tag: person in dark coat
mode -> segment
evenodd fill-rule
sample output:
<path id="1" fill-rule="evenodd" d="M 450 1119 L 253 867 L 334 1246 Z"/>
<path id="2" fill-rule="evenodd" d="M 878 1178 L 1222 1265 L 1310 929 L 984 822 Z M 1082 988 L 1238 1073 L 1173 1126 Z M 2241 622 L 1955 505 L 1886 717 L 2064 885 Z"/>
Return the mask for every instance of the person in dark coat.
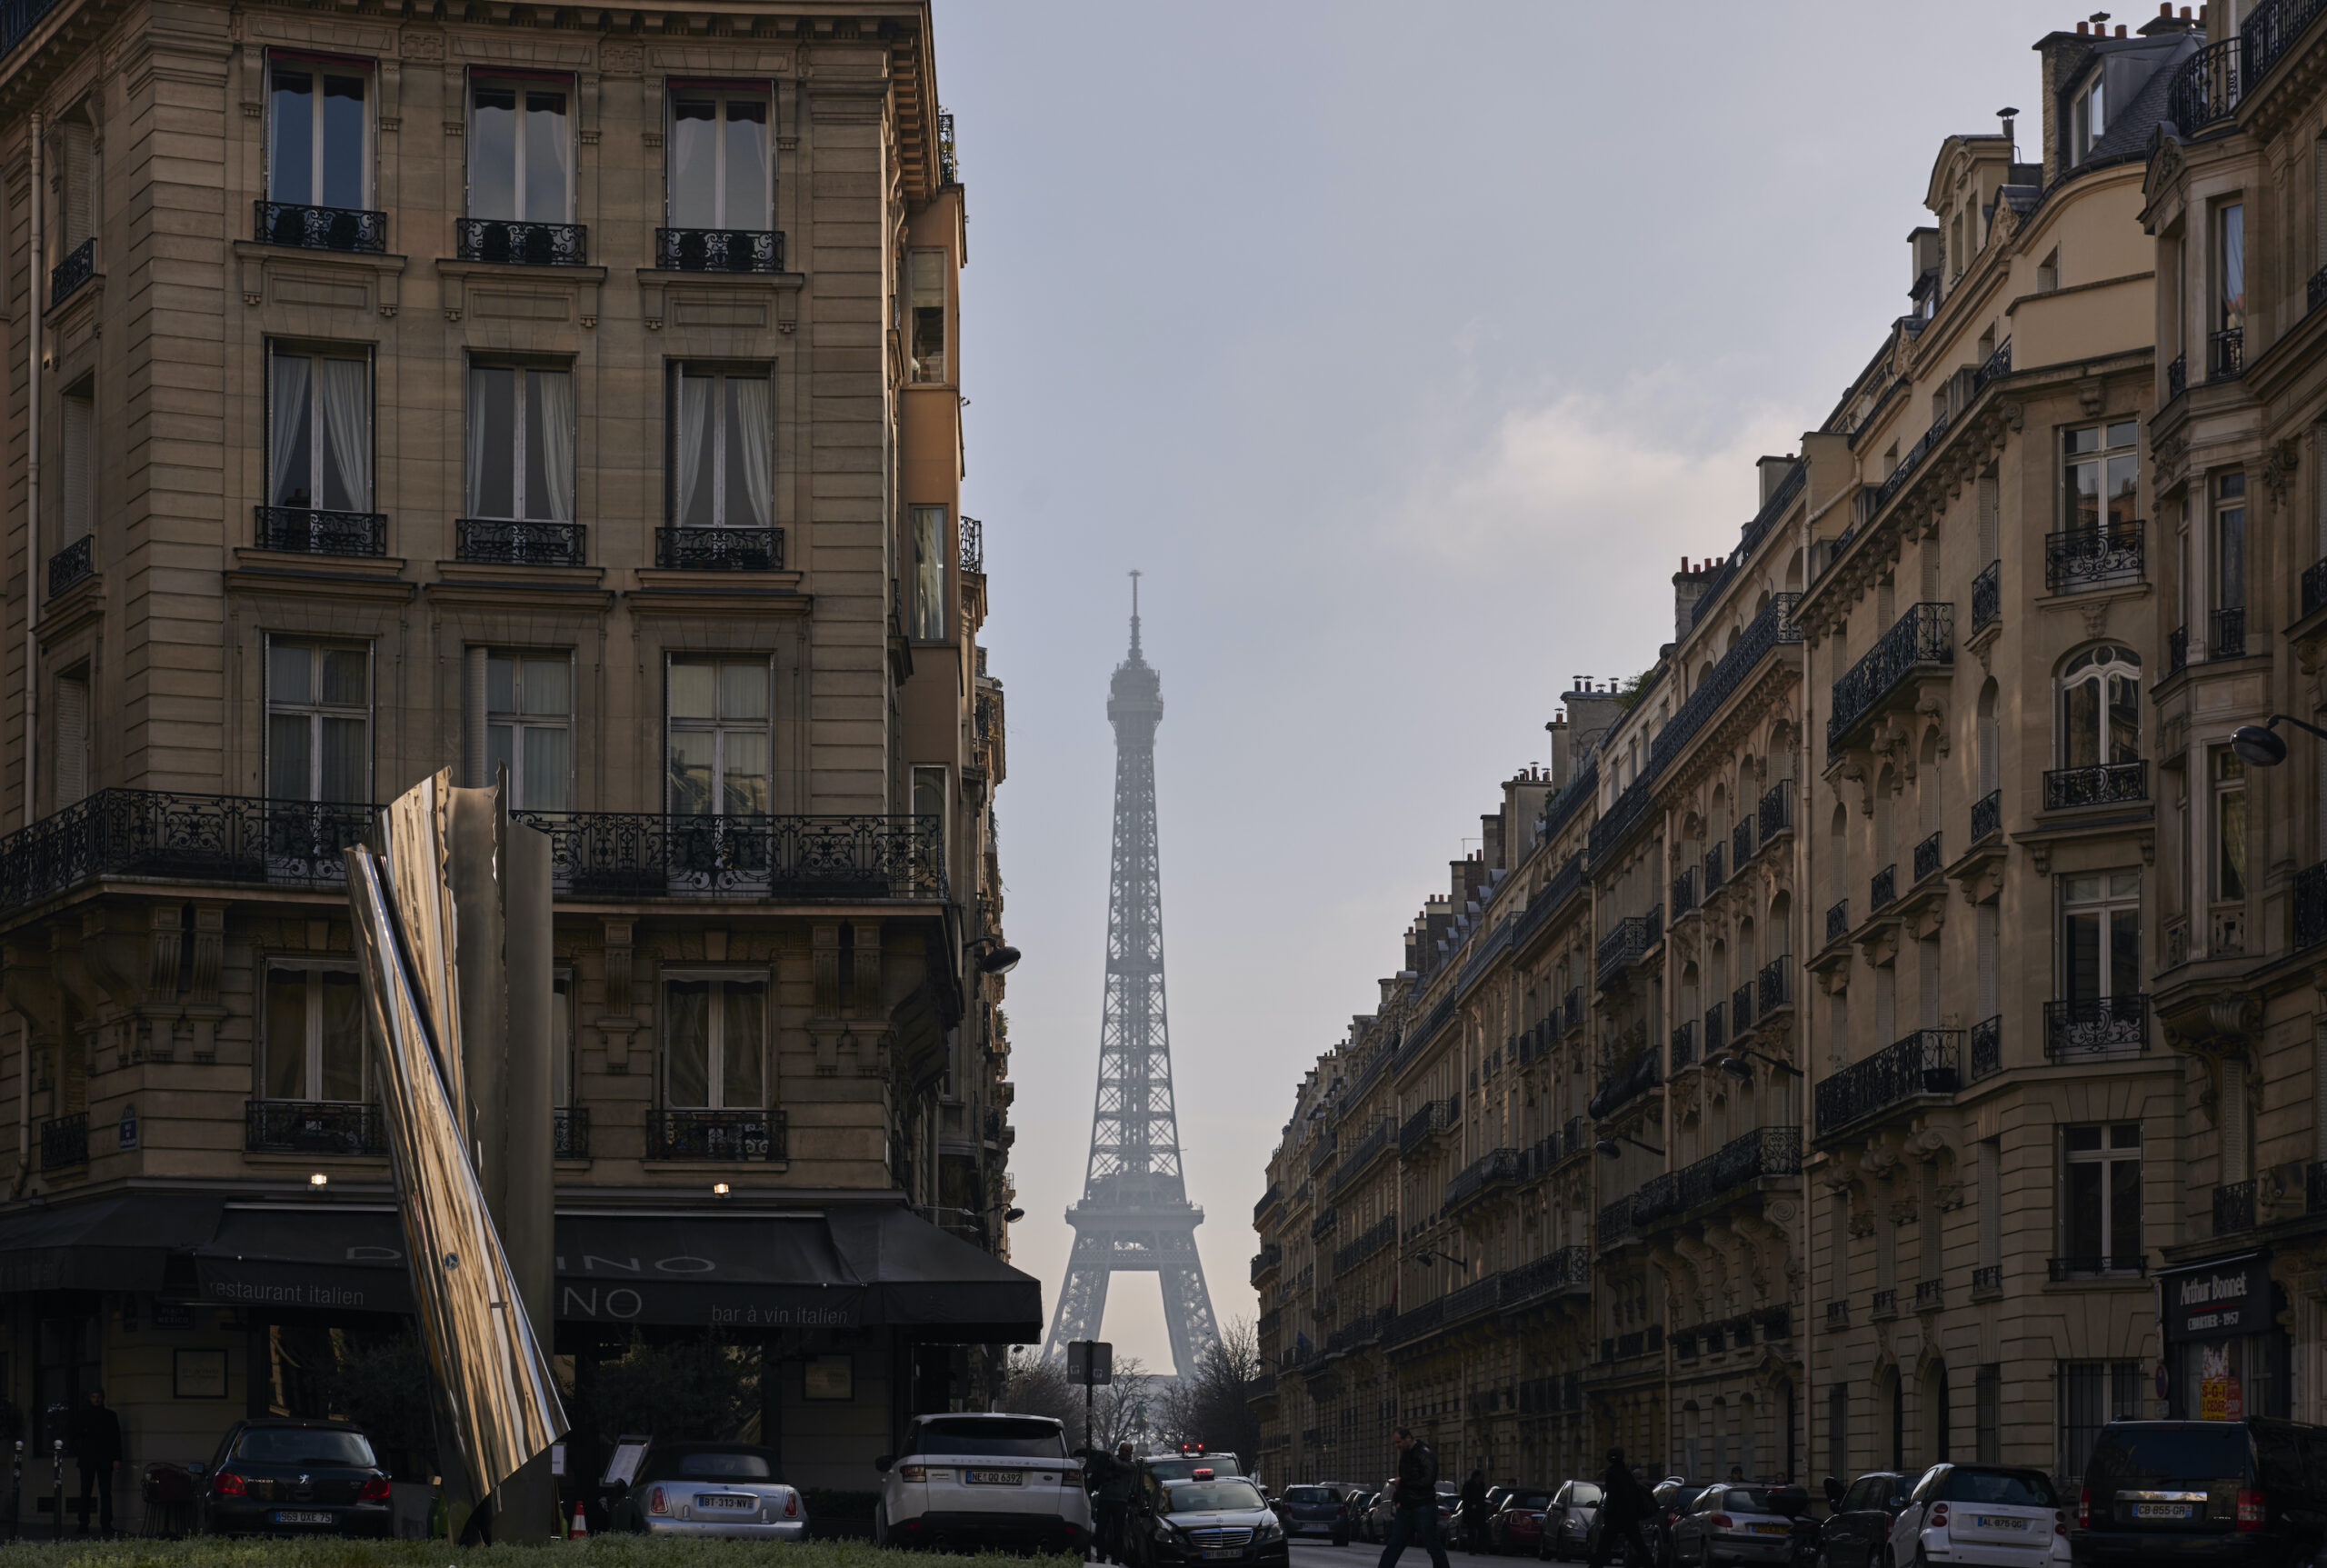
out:
<path id="1" fill-rule="evenodd" d="M 1595 1522 L 1599 1537 L 1589 1557 L 1589 1568 L 1606 1568 L 1618 1543 L 1624 1545 L 1631 1568 L 1650 1568 L 1655 1561 L 1640 1527 L 1654 1508 L 1654 1499 L 1626 1465 L 1622 1449 L 1611 1449 L 1602 1483 L 1603 1499 Z"/>
<path id="2" fill-rule="evenodd" d="M 1393 1494 L 1394 1514 L 1379 1568 L 1394 1568 L 1407 1544 L 1418 1538 L 1427 1550 L 1433 1568 L 1448 1568 L 1448 1561 L 1439 1531 L 1437 1495 L 1438 1464 L 1434 1453 L 1405 1426 L 1393 1428 L 1393 1444 L 1399 1452 L 1398 1473 Z"/>
<path id="3" fill-rule="evenodd" d="M 1482 1468 L 1475 1467 L 1461 1487 L 1460 1499 L 1465 1547 L 1473 1553 L 1483 1551 L 1486 1544 L 1486 1509 L 1488 1490 Z"/>
<path id="4" fill-rule="evenodd" d="M 118 1416 L 105 1405 L 103 1389 L 92 1388 L 84 1405 L 74 1412 L 68 1423 L 67 1441 L 77 1463 L 80 1485 L 78 1506 L 81 1533 L 88 1533 L 92 1489 L 95 1490 L 99 1501 L 101 1533 L 112 1534 L 114 1527 L 113 1499 L 114 1471 L 123 1457 L 123 1441 Z"/>
<path id="5" fill-rule="evenodd" d="M 1093 1480 L 1095 1523 L 1096 1547 L 1100 1559 L 1124 1564 L 1129 1561 L 1128 1523 L 1130 1506 L 1138 1474 L 1133 1446 L 1128 1441 L 1121 1443 L 1112 1456 L 1104 1450 L 1091 1450 L 1086 1462 Z"/>

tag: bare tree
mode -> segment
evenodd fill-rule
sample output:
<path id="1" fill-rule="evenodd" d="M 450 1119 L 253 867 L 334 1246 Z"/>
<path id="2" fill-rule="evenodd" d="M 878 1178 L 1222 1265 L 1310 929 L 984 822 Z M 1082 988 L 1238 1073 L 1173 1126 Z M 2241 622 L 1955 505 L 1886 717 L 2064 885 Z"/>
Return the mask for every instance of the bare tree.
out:
<path id="1" fill-rule="evenodd" d="M 1225 1325 L 1220 1339 L 1205 1350 L 1172 1387 L 1160 1413 L 1163 1433 L 1173 1443 L 1200 1443 L 1208 1450 L 1234 1452 L 1249 1470 L 1253 1466 L 1260 1438 L 1259 1422 L 1250 1403 L 1253 1383 L 1262 1371 L 1255 1326 L 1250 1319 L 1237 1319 Z"/>
<path id="2" fill-rule="evenodd" d="M 1081 1419 L 1080 1393 L 1067 1383 L 1064 1364 L 1044 1359 L 1038 1346 L 1014 1346 L 1009 1353 L 996 1411 L 1055 1418 L 1066 1423 L 1071 1434 Z"/>
<path id="3" fill-rule="evenodd" d="M 1149 1431 L 1153 1416 L 1152 1377 L 1137 1356 L 1117 1356 L 1114 1361 L 1111 1383 L 1094 1391 L 1091 1413 L 1093 1428 L 1090 1445 L 1111 1450 L 1124 1442 L 1131 1442 L 1137 1448 Z"/>
<path id="4" fill-rule="evenodd" d="M 1079 1450 L 1094 1444 L 1110 1449 L 1124 1440 L 1138 1444 L 1151 1426 L 1155 1405 L 1151 1377 L 1139 1357 L 1128 1355 L 1114 1357 L 1112 1382 L 1090 1392 L 1090 1431 L 1085 1426 L 1085 1390 L 1068 1382 L 1064 1363 L 1044 1359 L 1038 1349 L 1018 1346 L 1010 1353 L 998 1411 L 1053 1417 L 1064 1423 L 1070 1449 Z"/>

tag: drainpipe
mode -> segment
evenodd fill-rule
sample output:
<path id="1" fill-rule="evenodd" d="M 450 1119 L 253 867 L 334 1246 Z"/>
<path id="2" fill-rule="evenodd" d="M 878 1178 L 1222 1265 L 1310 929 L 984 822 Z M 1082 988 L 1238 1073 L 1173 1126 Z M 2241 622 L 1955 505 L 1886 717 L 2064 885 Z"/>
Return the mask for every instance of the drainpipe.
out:
<path id="1" fill-rule="evenodd" d="M 28 265 L 29 342 L 26 489 L 26 619 L 25 653 L 24 823 L 28 828 L 35 822 L 36 810 L 37 706 L 37 644 L 35 624 L 38 595 L 42 379 L 43 282 L 45 190 L 43 184 L 44 117 L 37 111 L 30 116 L 30 239 Z"/>

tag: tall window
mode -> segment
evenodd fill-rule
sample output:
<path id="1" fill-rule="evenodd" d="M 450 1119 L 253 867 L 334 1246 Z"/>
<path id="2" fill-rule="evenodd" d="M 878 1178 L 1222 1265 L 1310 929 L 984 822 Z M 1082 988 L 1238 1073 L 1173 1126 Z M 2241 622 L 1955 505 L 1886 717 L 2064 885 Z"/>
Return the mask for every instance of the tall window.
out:
<path id="1" fill-rule="evenodd" d="M 764 979 L 718 978 L 673 978 L 665 981 L 666 1033 L 665 1104 L 672 1108 L 758 1108 L 765 1104 L 764 1061 L 768 985 Z"/>
<path id="2" fill-rule="evenodd" d="M 368 728 L 370 700 L 368 650 L 363 646 L 291 641 L 270 641 L 267 668 L 267 794 L 279 800 L 360 803 L 370 799 Z"/>
<path id="3" fill-rule="evenodd" d="M 673 659 L 668 669 L 668 810 L 675 814 L 764 815 L 769 810 L 771 667 L 764 659 Z"/>
<path id="4" fill-rule="evenodd" d="M 668 224 L 674 228 L 764 231 L 772 228 L 773 169 L 769 140 L 769 105 L 767 94 L 684 86 L 673 90 L 668 148 Z"/>
<path id="5" fill-rule="evenodd" d="M 2134 762 L 2140 755 L 2140 661 L 2136 653 L 2122 645 L 2105 644 L 2079 653 L 2067 663 L 2060 678 L 2058 756 L 2061 768 L 2076 769 Z"/>
<path id="6" fill-rule="evenodd" d="M 467 515 L 477 518 L 573 521 L 574 514 L 574 419 L 571 373 L 564 369 L 473 364 L 469 371 Z"/>
<path id="7" fill-rule="evenodd" d="M 942 640 L 948 635 L 945 544 L 946 507 L 941 506 L 914 506 L 911 511 L 913 562 L 912 636 L 921 639 Z"/>
<path id="8" fill-rule="evenodd" d="M 60 675 L 55 683 L 53 756 L 54 808 L 60 809 L 77 803 L 90 793 L 90 691 L 89 666 L 85 663 Z"/>
<path id="9" fill-rule="evenodd" d="M 2229 746 L 2213 751 L 2210 782 L 2212 794 L 2211 824 L 2213 851 L 2212 895 L 2219 903 L 2243 901 L 2248 888 L 2247 797 L 2244 763 Z"/>
<path id="10" fill-rule="evenodd" d="M 553 1004 L 551 1009 L 553 1093 L 554 1108 L 566 1109 L 574 1104 L 577 1075 L 573 1029 L 573 979 L 570 972 L 559 971 L 553 977 Z"/>
<path id="11" fill-rule="evenodd" d="M 353 970 L 292 964 L 269 964 L 266 974 L 264 1090 L 266 1099 L 355 1102 L 365 1099 L 365 1045 L 358 976 Z"/>
<path id="12" fill-rule="evenodd" d="M 2132 996 L 2141 990 L 2140 916 L 2140 873 L 2134 869 L 2071 875 L 2062 878 L 2062 959 L 2066 998 L 2076 1003 Z"/>
<path id="13" fill-rule="evenodd" d="M 2106 130 L 2106 109 L 2103 82 L 2098 76 L 2076 94 L 2071 106 L 2072 163 L 2082 163 L 2090 155 L 2093 144 L 2102 138 Z"/>
<path id="14" fill-rule="evenodd" d="M 513 808 L 559 811 L 571 809 L 573 761 L 572 734 L 573 681 L 570 657 L 564 654 L 524 654 L 494 651 L 485 654 L 485 783 L 489 783 L 499 767 L 508 768 Z"/>
<path id="15" fill-rule="evenodd" d="M 946 266 L 944 252 L 929 248 L 908 253 L 911 338 L 910 379 L 921 383 L 941 383 L 947 380 Z"/>
<path id="16" fill-rule="evenodd" d="M 2142 1255 L 2141 1129 L 2137 1123 L 2070 1127 L 2063 1130 L 2062 1245 L 2073 1268 L 2132 1269 Z"/>
<path id="17" fill-rule="evenodd" d="M 276 506 L 367 513 L 371 509 L 373 439 L 370 361 L 361 354 L 300 351 L 274 346 L 269 355 L 269 504 Z"/>
<path id="18" fill-rule="evenodd" d="M 2242 328 L 2245 264 L 2242 203 L 2228 203 L 2218 210 L 2217 225 L 2218 321 L 2222 331 Z"/>
<path id="19" fill-rule="evenodd" d="M 2246 602 L 2246 489 L 2243 473 L 2217 474 L 2213 482 L 2215 505 L 2214 603 L 2219 610 L 2242 609 Z"/>
<path id="20" fill-rule="evenodd" d="M 722 526 L 766 527 L 772 524 L 772 380 L 765 371 L 724 371 L 686 365 L 675 372 L 672 419 L 671 514 L 675 526 L 702 528 Z"/>
<path id="21" fill-rule="evenodd" d="M 1975 1463 L 1992 1464 L 2001 1463 L 2001 1363 L 1983 1363 L 1977 1367 L 1975 1377 Z"/>
<path id="22" fill-rule="evenodd" d="M 353 209 L 369 207 L 366 95 L 366 72 L 344 65 L 276 59 L 271 65 L 266 178 L 269 200 L 279 203 Z"/>
<path id="23" fill-rule="evenodd" d="M 2108 526 L 2132 523 L 2139 516 L 2137 421 L 2128 420 L 2062 432 L 2063 529 L 2072 532 L 2092 532 Z"/>
<path id="24" fill-rule="evenodd" d="M 469 129 L 468 214 L 472 218 L 561 224 L 571 218 L 573 166 L 569 124 L 569 89 L 564 83 L 537 80 L 500 81 L 480 78 L 472 83 Z"/>
<path id="25" fill-rule="evenodd" d="M 2062 1483 L 2072 1486 L 2081 1479 L 2100 1431 L 2111 1421 L 2138 1418 L 2143 1366 L 2140 1361 L 2062 1361 L 2056 1366 L 2058 1453 L 2054 1474 Z"/>
<path id="26" fill-rule="evenodd" d="M 61 490 L 60 547 L 89 536 L 94 530 L 95 477 L 94 386 L 85 380 L 66 392 L 62 400 L 61 444 L 63 464 Z"/>

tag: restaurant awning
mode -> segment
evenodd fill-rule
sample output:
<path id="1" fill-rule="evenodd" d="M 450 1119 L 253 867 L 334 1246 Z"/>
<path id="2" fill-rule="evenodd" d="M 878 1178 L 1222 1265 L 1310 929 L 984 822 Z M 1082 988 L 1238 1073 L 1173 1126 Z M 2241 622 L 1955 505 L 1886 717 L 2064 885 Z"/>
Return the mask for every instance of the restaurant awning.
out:
<path id="1" fill-rule="evenodd" d="M 53 1290 L 106 1290 L 153 1293 L 164 1290 L 170 1256 L 194 1246 L 214 1233 L 222 1205 L 215 1196 L 137 1192 L 78 1203 L 38 1203 L 0 1216 L 0 1293 Z"/>

